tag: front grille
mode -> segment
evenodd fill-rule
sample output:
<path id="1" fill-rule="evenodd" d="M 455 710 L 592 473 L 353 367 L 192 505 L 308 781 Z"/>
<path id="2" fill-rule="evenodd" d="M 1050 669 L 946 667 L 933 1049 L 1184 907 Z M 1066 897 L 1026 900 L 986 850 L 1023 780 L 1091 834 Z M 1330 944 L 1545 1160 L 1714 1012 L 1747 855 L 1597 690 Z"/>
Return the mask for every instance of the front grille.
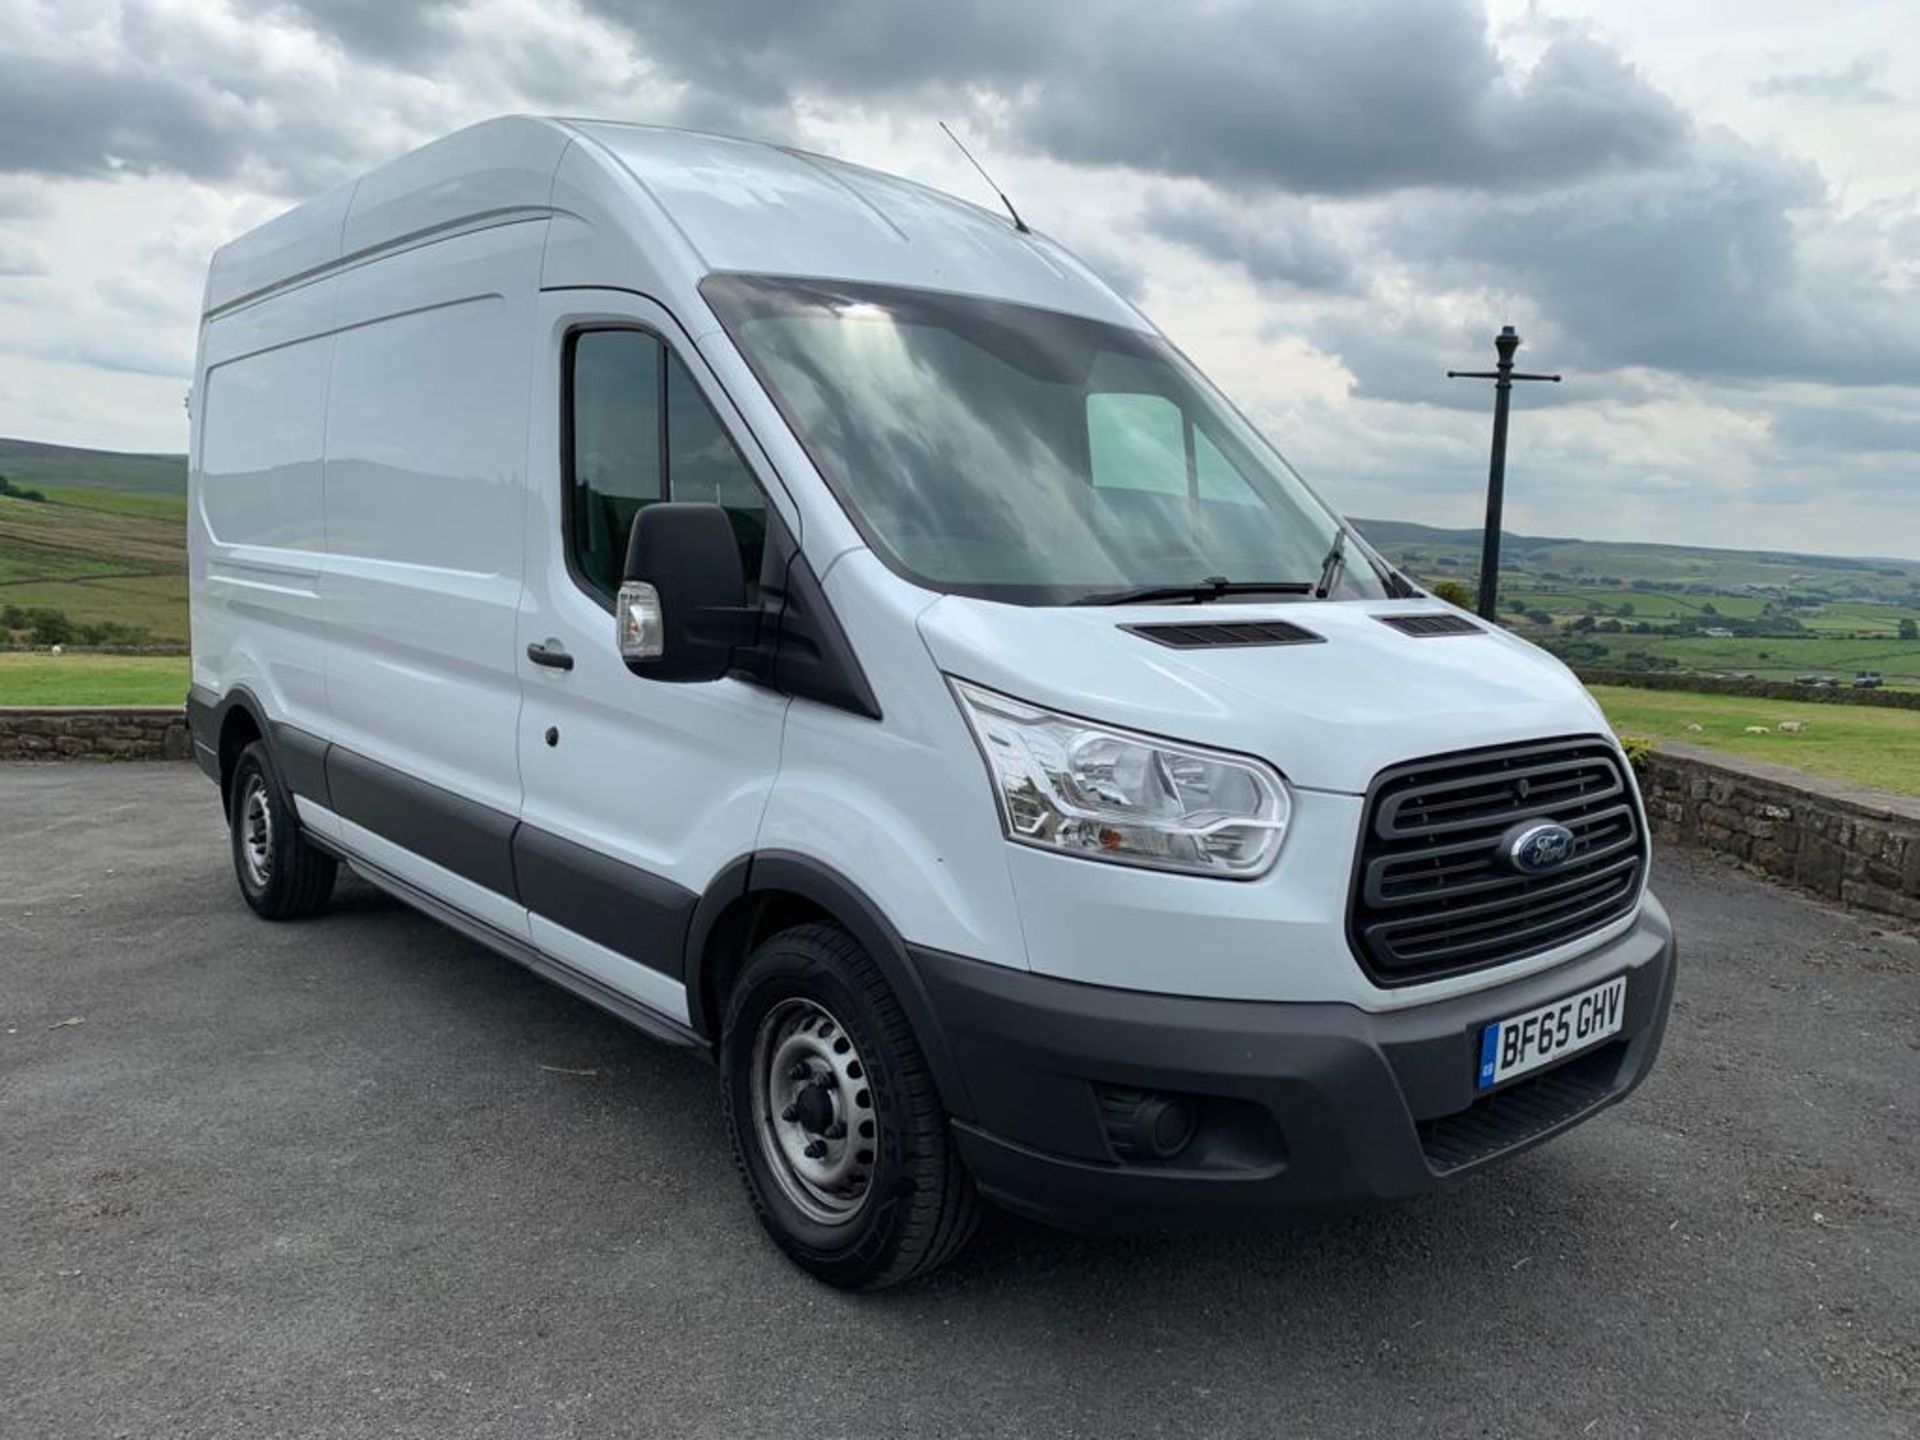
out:
<path id="1" fill-rule="evenodd" d="M 1647 858 L 1646 841 L 1631 787 L 1614 749 L 1601 740 L 1569 739 L 1435 757 L 1382 772 L 1370 790 L 1351 900 L 1350 937 L 1364 969 L 1381 986 L 1405 985 L 1492 966 L 1534 955 L 1592 932 L 1629 913 L 1638 899 Z M 1545 873 L 1524 874 L 1506 863 L 1504 839 L 1524 822 L 1556 822 L 1574 833 L 1566 862 Z"/>
<path id="2" fill-rule="evenodd" d="M 1125 625 L 1120 628 L 1164 646 L 1181 649 L 1210 648 L 1228 648 L 1309 643 L 1324 643 L 1324 637 L 1287 621 L 1166 623 Z"/>
<path id="3" fill-rule="evenodd" d="M 1484 1161 L 1543 1135 L 1598 1106 L 1612 1094 L 1626 1042 L 1616 1042 L 1535 1077 L 1523 1079 L 1498 1092 L 1478 1099 L 1467 1110 L 1418 1123 L 1417 1132 L 1430 1169 L 1442 1174 Z"/>

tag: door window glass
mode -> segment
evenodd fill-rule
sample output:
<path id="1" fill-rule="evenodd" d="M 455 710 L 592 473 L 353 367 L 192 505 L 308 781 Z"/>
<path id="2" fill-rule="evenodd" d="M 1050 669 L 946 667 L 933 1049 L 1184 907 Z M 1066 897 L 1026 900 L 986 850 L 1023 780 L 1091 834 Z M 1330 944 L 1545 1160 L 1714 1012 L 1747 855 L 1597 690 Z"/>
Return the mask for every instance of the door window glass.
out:
<path id="1" fill-rule="evenodd" d="M 571 351 L 571 473 L 568 477 L 568 541 L 575 574 L 591 589 L 611 598 L 620 586 L 632 519 L 645 505 L 667 499 L 718 503 L 726 508 L 738 542 L 750 591 L 757 591 L 766 525 L 765 502 L 757 483 L 683 364 L 653 335 L 636 329 L 586 331 L 575 336 Z"/>

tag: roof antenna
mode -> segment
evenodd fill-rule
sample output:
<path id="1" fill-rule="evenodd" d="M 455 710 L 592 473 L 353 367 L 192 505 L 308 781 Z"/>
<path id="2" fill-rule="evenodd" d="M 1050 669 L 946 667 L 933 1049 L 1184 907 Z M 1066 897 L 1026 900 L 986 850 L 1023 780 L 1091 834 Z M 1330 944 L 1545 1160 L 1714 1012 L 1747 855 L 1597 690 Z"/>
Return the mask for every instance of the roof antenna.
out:
<path id="1" fill-rule="evenodd" d="M 1005 193 L 1001 191 L 988 173 L 943 120 L 937 123 L 993 190 L 1010 214 L 1017 232 L 1025 234 L 1032 233 Z"/>

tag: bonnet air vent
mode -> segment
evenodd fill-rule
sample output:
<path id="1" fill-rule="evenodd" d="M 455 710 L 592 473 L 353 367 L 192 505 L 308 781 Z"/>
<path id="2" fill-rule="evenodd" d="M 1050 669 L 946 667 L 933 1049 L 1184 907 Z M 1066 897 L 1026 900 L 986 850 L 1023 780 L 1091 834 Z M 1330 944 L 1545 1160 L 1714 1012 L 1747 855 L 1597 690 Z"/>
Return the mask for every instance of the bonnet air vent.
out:
<path id="1" fill-rule="evenodd" d="M 1485 633 L 1483 627 L 1462 616 L 1440 612 L 1406 615 L 1378 615 L 1373 618 L 1408 635 L 1418 638 Z"/>
<path id="2" fill-rule="evenodd" d="M 1125 625 L 1120 628 L 1166 647 L 1179 649 L 1236 648 L 1325 642 L 1323 637 L 1292 623 L 1281 621 L 1256 621 Z"/>

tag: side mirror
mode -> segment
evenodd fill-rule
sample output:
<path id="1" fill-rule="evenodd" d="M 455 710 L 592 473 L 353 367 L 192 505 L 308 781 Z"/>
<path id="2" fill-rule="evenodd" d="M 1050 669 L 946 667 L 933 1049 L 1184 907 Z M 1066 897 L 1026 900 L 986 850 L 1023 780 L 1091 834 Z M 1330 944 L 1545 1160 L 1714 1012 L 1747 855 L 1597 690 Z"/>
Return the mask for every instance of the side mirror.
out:
<path id="1" fill-rule="evenodd" d="M 634 517 L 615 614 L 620 652 L 629 669 L 648 678 L 674 682 L 703 682 L 721 679 L 732 667 L 735 648 L 754 641 L 758 616 L 746 608 L 747 595 L 738 546 L 725 508 L 711 503 L 669 502 L 644 506 Z"/>

